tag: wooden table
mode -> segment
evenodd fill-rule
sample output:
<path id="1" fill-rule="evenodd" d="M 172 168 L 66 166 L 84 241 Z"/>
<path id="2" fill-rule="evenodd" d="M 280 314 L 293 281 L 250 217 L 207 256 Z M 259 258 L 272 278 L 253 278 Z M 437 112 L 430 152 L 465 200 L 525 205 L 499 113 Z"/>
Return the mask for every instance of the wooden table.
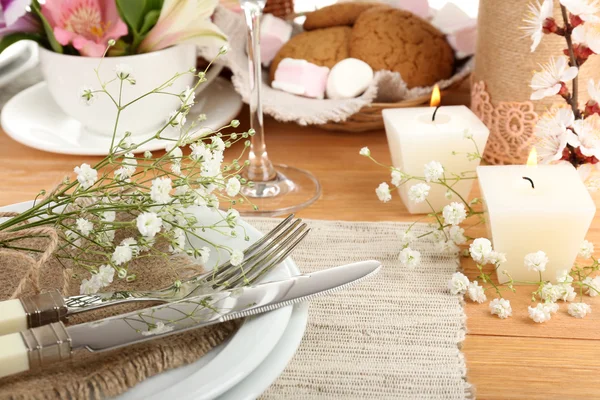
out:
<path id="1" fill-rule="evenodd" d="M 466 356 L 469 381 L 475 385 L 478 399 L 549 399 L 600 398 L 600 299 L 585 297 L 592 306 L 594 312 L 583 320 L 576 320 L 566 314 L 566 306 L 562 304 L 559 313 L 547 324 L 535 324 L 526 315 L 531 291 L 523 286 L 517 295 L 509 296 L 515 313 L 512 318 L 501 320 L 489 314 L 487 305 L 466 304 L 469 333 L 462 348 Z M 304 218 L 377 221 L 408 221 L 416 219 L 408 213 L 395 193 L 392 203 L 381 204 L 375 195 L 375 188 L 382 181 L 390 179 L 387 172 L 358 154 L 360 148 L 367 145 L 378 159 L 386 163 L 391 162 L 384 131 L 355 134 L 324 131 L 317 128 L 279 123 L 267 117 L 266 124 L 269 153 L 273 161 L 311 170 L 321 182 L 323 190 L 320 200 L 298 214 Z M 82 162 L 93 163 L 94 157 L 68 156 L 50 154 L 28 148 L 15 142 L 0 131 L 0 169 L 2 173 L 0 189 L 0 206 L 31 199 L 43 188 L 50 189 Z M 600 212 L 587 238 L 600 246 Z M 239 129 L 247 127 L 248 116 L 245 109 L 239 117 L 243 124 Z M 476 274 L 471 265 L 464 263 L 465 269 L 472 279 Z M 484 235 L 483 228 L 471 231 L 471 235 Z M 480 195 L 475 188 L 473 197 Z"/>

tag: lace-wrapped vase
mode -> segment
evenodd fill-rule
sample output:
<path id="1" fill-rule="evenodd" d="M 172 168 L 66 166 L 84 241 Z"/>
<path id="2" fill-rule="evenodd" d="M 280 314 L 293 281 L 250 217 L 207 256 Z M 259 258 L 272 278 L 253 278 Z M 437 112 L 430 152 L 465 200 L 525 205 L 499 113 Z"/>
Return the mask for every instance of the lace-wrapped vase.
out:
<path id="1" fill-rule="evenodd" d="M 524 164 L 535 140 L 534 131 L 535 125 L 540 116 L 553 105 L 563 101 L 559 96 L 548 97 L 538 101 L 529 101 L 531 90 L 529 86 L 534 70 L 539 70 L 539 64 L 547 63 L 551 56 L 561 56 L 566 45 L 564 38 L 554 35 L 545 35 L 535 52 L 530 52 L 531 40 L 521 29 L 529 1 L 521 0 L 505 0 L 501 1 L 481 1 L 479 7 L 478 40 L 472 86 L 472 100 L 471 107 L 491 131 L 484 154 L 485 161 L 492 164 Z M 589 97 L 586 90 L 588 80 L 592 78 L 596 81 L 600 76 L 600 56 L 591 56 L 579 72 L 579 101 L 582 106 Z M 562 25 L 559 3 L 555 0 L 554 9 L 554 16 L 559 25 Z"/>

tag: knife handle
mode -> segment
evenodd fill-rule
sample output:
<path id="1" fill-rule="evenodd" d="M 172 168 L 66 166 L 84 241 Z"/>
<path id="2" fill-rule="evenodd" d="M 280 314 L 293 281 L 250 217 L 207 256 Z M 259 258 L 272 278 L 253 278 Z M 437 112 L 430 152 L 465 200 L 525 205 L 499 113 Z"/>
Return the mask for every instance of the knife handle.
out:
<path id="1" fill-rule="evenodd" d="M 68 359 L 72 356 L 72 347 L 71 340 L 63 323 L 58 322 L 47 325 L 23 331 L 23 332 L 0 336 L 0 378 L 26 371 L 38 369 L 49 364 Z"/>
<path id="2" fill-rule="evenodd" d="M 64 320 L 68 312 L 64 299 L 58 291 L 51 291 L 37 295 L 24 297 L 20 299 L 16 299 L 0 302 L 0 335 L 5 335 L 11 333 L 19 332 L 27 329 L 45 325 L 50 323 Z"/>

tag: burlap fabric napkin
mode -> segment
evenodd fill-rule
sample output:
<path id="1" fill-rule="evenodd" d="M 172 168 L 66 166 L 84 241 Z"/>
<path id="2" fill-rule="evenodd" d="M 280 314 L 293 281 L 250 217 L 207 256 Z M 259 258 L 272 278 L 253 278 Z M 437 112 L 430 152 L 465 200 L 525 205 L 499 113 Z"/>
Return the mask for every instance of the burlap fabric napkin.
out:
<path id="1" fill-rule="evenodd" d="M 263 112 L 281 121 L 292 121 L 301 125 L 322 124 L 329 122 L 341 122 L 357 112 L 363 107 L 375 102 L 395 102 L 412 99 L 431 93 L 431 88 L 420 87 L 409 89 L 399 73 L 387 71 L 380 71 L 375 74 L 374 80 L 364 94 L 354 99 L 333 100 L 329 99 L 320 100 L 307 98 L 290 94 L 273 88 L 268 84 L 268 76 L 264 75 L 262 91 Z M 219 7 L 216 12 L 214 18 L 215 23 L 228 35 L 231 50 L 224 58 L 225 63 L 233 72 L 232 81 L 236 90 L 242 97 L 245 102 L 249 103 L 249 79 L 248 60 L 246 50 L 246 25 L 242 15 L 233 12 L 223 7 Z M 471 71 L 473 66 L 472 62 L 468 62 L 460 68 L 454 76 L 449 79 L 438 82 L 441 89 L 445 89 L 454 83 L 462 81 Z M 206 53 L 205 57 L 211 58 L 210 54 Z"/>
<path id="2" fill-rule="evenodd" d="M 185 365 L 197 360 L 214 347 L 221 343 L 237 330 L 240 321 L 233 321 L 105 353 L 91 354 L 85 351 L 77 352 L 72 360 L 47 367 L 44 371 L 31 372 L 0 380 L 0 399 L 28 400 L 73 399 L 83 400 L 114 397 L 150 377 L 170 369 Z M 176 259 L 151 258 L 130 265 L 130 271 L 139 277 L 135 282 L 126 284 L 121 280 L 115 279 L 109 290 L 133 289 L 148 290 L 163 287 L 172 283 L 175 278 L 202 272 L 184 256 Z M 23 279 L 39 256 L 33 259 L 20 252 L 0 250 L 0 300 L 33 293 L 31 279 Z M 74 271 L 67 269 L 54 258 L 40 267 L 39 284 L 42 290 L 63 289 L 69 295 L 79 294 L 79 284 L 81 277 L 73 276 Z M 98 319 L 151 306 L 147 302 L 136 306 L 118 306 L 73 316 L 69 321 L 70 325 Z M 14 246 L 44 250 L 49 246 L 49 239 L 40 238 L 10 242 Z M 21 282 L 26 282 L 25 287 L 20 287 Z"/>
<path id="3" fill-rule="evenodd" d="M 361 260 L 374 259 L 383 262 L 383 268 L 379 274 L 352 287 L 311 301 L 307 329 L 299 349 L 281 376 L 262 396 L 261 400 L 330 399 L 358 400 L 367 399 L 417 400 L 422 399 L 453 400 L 473 399 L 472 386 L 467 382 L 465 361 L 459 348 L 465 336 L 465 316 L 461 300 L 447 291 L 447 283 L 460 264 L 457 258 L 439 253 L 431 242 L 421 242 L 413 246 L 421 252 L 422 258 L 421 266 L 412 269 L 402 266 L 398 260 L 400 246 L 397 234 L 407 229 L 408 223 L 316 221 L 308 221 L 311 232 L 292 255 L 302 272 L 311 272 Z M 274 219 L 253 219 L 248 221 L 261 231 L 268 231 L 275 223 Z M 424 225 L 417 225 L 415 233 L 424 232 Z"/>

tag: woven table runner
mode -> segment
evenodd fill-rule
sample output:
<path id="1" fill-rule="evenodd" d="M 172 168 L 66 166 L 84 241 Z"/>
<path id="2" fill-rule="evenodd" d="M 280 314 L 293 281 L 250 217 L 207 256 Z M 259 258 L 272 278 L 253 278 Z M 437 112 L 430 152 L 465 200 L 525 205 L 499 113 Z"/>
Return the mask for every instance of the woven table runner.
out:
<path id="1" fill-rule="evenodd" d="M 459 348 L 465 336 L 465 315 L 459 298 L 448 293 L 447 282 L 458 267 L 458 258 L 437 253 L 432 243 L 422 242 L 411 246 L 422 254 L 422 264 L 414 269 L 403 267 L 398 260 L 398 254 L 401 249 L 397 233 L 407 230 L 407 223 L 318 221 L 308 220 L 311 232 L 293 254 L 293 258 L 304 273 L 362 260 L 375 259 L 384 263 L 381 273 L 350 288 L 310 301 L 307 329 L 299 349 L 283 373 L 260 399 L 411 399 L 473 399 L 471 384 L 467 383 L 465 361 Z M 264 218 L 248 218 L 248 222 L 265 233 L 277 224 L 277 220 Z M 414 233 L 427 228 L 416 225 Z"/>

